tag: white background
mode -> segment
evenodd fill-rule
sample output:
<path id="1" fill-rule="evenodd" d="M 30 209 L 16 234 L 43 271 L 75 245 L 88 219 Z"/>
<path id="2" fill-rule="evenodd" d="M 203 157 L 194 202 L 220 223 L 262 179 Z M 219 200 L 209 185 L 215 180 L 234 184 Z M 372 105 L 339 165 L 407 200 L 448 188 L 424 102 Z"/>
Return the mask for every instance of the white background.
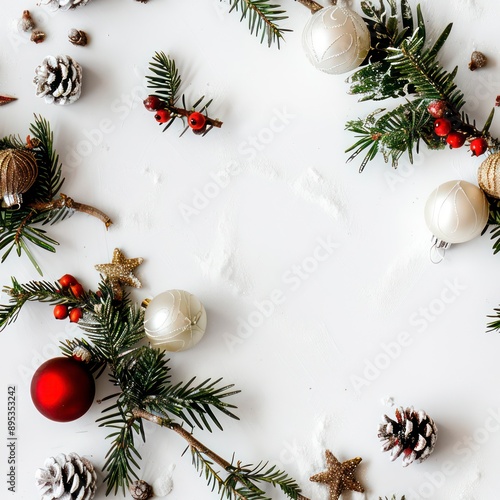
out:
<path id="1" fill-rule="evenodd" d="M 53 14 L 29 1 L 0 0 L 0 93 L 15 95 L 19 100 L 0 109 L 0 135 L 26 134 L 34 112 L 50 120 L 66 178 L 62 192 L 106 211 L 115 222 L 108 232 L 98 220 L 81 213 L 48 229 L 61 244 L 55 255 L 36 250 L 46 280 L 54 281 L 66 272 L 76 275 L 86 288 L 95 288 L 99 277 L 93 265 L 110 261 L 117 246 L 129 257 L 144 257 L 145 261 L 135 272 L 144 285 L 132 295 L 138 301 L 176 287 L 196 294 L 206 306 L 210 324 L 203 340 L 195 349 L 171 356 L 173 381 L 222 377 L 243 392 L 234 398 L 240 422 L 221 417 L 224 432 L 196 431 L 195 435 L 222 456 L 253 464 L 266 459 L 284 468 L 301 483 L 305 495 L 315 500 L 328 499 L 328 488 L 309 482 L 310 475 L 324 470 L 324 449 L 329 449 L 341 460 L 363 457 L 356 474 L 367 493 L 344 493 L 343 498 L 355 500 L 396 494 L 414 498 L 495 500 L 499 494 L 497 452 L 500 445 L 500 412 L 498 334 L 485 334 L 487 318 L 500 301 L 498 282 L 500 264 L 487 235 L 449 250 L 443 263 L 435 265 L 429 261 L 430 234 L 424 223 L 423 208 L 429 193 L 441 183 L 459 178 L 474 182 L 480 158 L 471 158 L 467 149 L 422 153 L 411 167 L 404 158 L 396 172 L 379 157 L 358 174 L 359 160 L 347 164 L 345 150 L 355 138 L 343 129 L 346 121 L 369 114 L 378 104 L 358 104 L 343 78 L 319 73 L 304 59 L 300 35 L 310 13 L 292 0 L 282 2 L 290 17 L 284 24 L 291 30 L 280 50 L 260 45 L 226 3 L 215 0 L 168 1 L 96 0 L 74 11 Z M 107 449 L 106 432 L 95 424 L 101 409 L 97 403 L 82 419 L 64 425 L 47 420 L 34 409 L 29 394 L 30 375 L 43 360 L 56 356 L 58 340 L 79 333 L 67 322 L 54 321 L 50 305 L 28 304 L 16 323 L 1 333 L 0 439 L 6 432 L 7 384 L 16 384 L 18 403 L 17 493 L 8 493 L 5 474 L 0 483 L 1 498 L 38 499 L 33 474 L 48 456 L 75 451 L 102 467 Z M 422 9 L 433 40 L 451 20 L 455 25 L 440 58 L 447 69 L 459 65 L 457 83 L 469 101 L 465 108 L 481 127 L 500 91 L 498 25 L 500 5 L 492 0 L 458 0 L 452 3 L 422 0 Z M 175 57 L 183 78 L 183 92 L 191 103 L 203 94 L 214 99 L 210 112 L 225 124 L 202 139 L 189 132 L 179 139 L 179 121 L 164 134 L 142 105 L 148 62 L 159 49 Z M 440 427 L 436 451 L 426 462 L 405 469 L 381 452 L 376 429 L 383 413 L 395 411 L 383 402 L 388 399 L 427 411 Z M 139 446 L 143 457 L 141 477 L 151 482 L 166 475 L 173 478 L 172 500 L 217 498 L 193 469 L 181 438 L 165 430 L 148 428 L 147 444 Z M 71 54 L 84 68 L 84 88 L 81 99 L 71 106 L 55 107 L 34 96 L 33 71 L 47 54 Z M 40 278 L 26 258 L 12 255 L 0 268 L 0 284 L 7 285 L 12 275 L 22 282 Z M 28 7 L 48 38 L 37 46 L 12 30 L 12 22 Z M 91 40 L 87 47 L 72 47 L 65 34 L 72 27 L 86 30 Z M 472 73 L 466 67 L 474 48 L 489 56 L 488 68 Z M 225 188 L 214 188 L 212 177 L 232 165 L 234 173 Z M 283 301 L 264 317 L 259 311 L 277 289 Z M 314 260 L 321 240 L 335 243 L 327 259 Z M 0 471 L 7 471 L 6 438 L 0 456 Z M 98 382 L 98 398 L 111 391 L 104 378 Z M 408 345 L 394 346 L 402 332 L 407 332 Z M 186 207 L 196 203 L 199 211 L 186 216 Z M 493 135 L 500 135 L 498 118 L 492 126 Z M 298 266 L 306 275 L 291 279 Z M 203 208 L 199 193 L 210 193 Z M 260 326 L 242 328 L 249 319 Z M 102 485 L 95 498 L 105 498 Z"/>

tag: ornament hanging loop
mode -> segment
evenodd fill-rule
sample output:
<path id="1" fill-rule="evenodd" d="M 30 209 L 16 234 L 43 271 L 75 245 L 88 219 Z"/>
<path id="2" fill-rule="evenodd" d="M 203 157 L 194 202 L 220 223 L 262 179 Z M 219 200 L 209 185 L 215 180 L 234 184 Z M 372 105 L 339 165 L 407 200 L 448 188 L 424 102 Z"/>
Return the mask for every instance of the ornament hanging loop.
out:
<path id="1" fill-rule="evenodd" d="M 434 236 L 432 238 L 432 245 L 430 249 L 430 259 L 433 264 L 437 264 L 441 263 L 444 259 L 446 250 L 450 248 L 451 244 L 440 239 Z"/>

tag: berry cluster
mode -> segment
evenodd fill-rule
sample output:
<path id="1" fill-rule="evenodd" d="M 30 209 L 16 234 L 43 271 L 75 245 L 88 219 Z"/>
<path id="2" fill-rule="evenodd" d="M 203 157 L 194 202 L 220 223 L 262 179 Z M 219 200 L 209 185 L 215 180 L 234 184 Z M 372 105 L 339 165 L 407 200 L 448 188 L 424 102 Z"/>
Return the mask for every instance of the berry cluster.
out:
<path id="1" fill-rule="evenodd" d="M 430 115 L 435 118 L 434 125 L 434 132 L 437 136 L 445 138 L 447 144 L 452 148 L 459 148 L 463 146 L 467 139 L 467 135 L 454 127 L 450 113 L 448 113 L 446 103 L 445 101 L 433 101 L 427 108 Z M 473 156 L 479 156 L 485 153 L 488 148 L 487 140 L 481 136 L 479 136 L 470 138 L 469 147 Z"/>
<path id="2" fill-rule="evenodd" d="M 85 294 L 83 287 L 71 274 L 66 274 L 58 280 L 62 288 L 61 293 L 68 293 L 76 299 L 81 299 Z M 83 310 L 79 307 L 70 307 L 66 304 L 58 304 L 54 306 L 53 313 L 55 318 L 59 320 L 63 320 L 69 317 L 70 321 L 76 323 L 83 317 Z"/>
<path id="3" fill-rule="evenodd" d="M 186 116 L 188 125 L 195 134 L 204 134 L 207 130 L 207 126 L 209 121 L 208 117 L 201 113 L 196 111 L 191 111 L 183 110 L 167 106 L 167 103 L 158 97 L 150 94 L 143 102 L 144 106 L 149 111 L 155 112 L 154 119 L 160 124 L 166 123 L 176 117 Z"/>

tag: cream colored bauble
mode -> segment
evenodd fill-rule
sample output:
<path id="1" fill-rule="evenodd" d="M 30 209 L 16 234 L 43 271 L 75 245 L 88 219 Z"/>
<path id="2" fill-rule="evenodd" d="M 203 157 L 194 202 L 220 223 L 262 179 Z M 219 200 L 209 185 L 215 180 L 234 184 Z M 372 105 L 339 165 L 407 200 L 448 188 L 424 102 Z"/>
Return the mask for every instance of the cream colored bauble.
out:
<path id="1" fill-rule="evenodd" d="M 428 227 L 436 238 L 450 244 L 466 242 L 480 235 L 488 220 L 489 212 L 489 204 L 483 191 L 475 185 L 465 181 L 450 181 L 441 185 L 431 193 L 425 207 L 425 219 Z"/>
<path id="2" fill-rule="evenodd" d="M 150 301 L 145 312 L 144 323 L 146 335 L 153 346 L 172 352 L 186 350 L 197 344 L 203 336 L 206 328 L 207 320 L 206 312 L 204 307 L 197 297 L 183 290 L 170 290 L 160 294 Z"/>
<path id="3" fill-rule="evenodd" d="M 340 74 L 351 71 L 359 66 L 366 57 L 370 49 L 371 41 L 369 29 L 361 16 L 346 7 L 336 6 L 332 6 L 321 9 L 312 15 L 305 27 L 302 39 L 304 49 L 307 57 L 316 68 L 329 74 Z"/>

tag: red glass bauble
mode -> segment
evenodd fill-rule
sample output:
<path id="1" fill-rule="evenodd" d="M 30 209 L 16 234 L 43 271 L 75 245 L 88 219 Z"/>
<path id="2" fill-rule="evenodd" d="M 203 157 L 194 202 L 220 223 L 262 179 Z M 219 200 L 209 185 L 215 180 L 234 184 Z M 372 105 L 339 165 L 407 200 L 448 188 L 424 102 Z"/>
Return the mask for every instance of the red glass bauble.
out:
<path id="1" fill-rule="evenodd" d="M 40 366 L 33 376 L 31 384 L 31 396 L 35 406 L 41 414 L 52 420 L 60 422 L 66 422 L 74 420 L 85 414 L 93 403 L 95 392 L 95 381 L 85 365 L 72 358 L 64 357 L 58 357 L 47 361 Z"/>

